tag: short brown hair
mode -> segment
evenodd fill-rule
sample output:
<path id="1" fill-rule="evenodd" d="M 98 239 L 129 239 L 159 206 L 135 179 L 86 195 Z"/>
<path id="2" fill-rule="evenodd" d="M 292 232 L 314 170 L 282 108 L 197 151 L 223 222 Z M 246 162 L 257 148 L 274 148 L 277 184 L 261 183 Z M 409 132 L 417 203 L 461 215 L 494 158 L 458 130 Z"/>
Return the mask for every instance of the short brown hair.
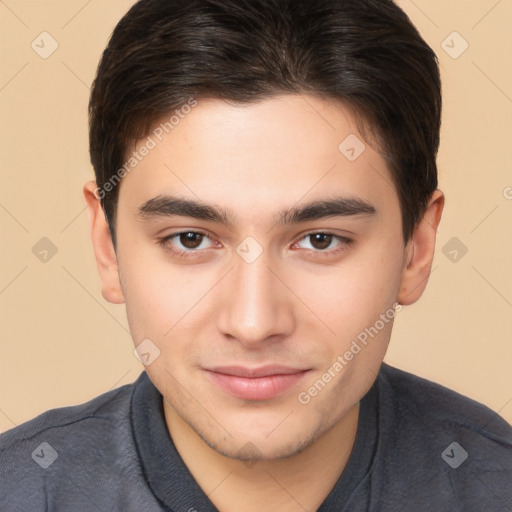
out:
<path id="1" fill-rule="evenodd" d="M 242 103 L 250 103 L 283 93 L 310 94 L 341 100 L 355 112 L 362 135 L 369 128 L 389 166 L 400 202 L 404 242 L 409 240 L 437 186 L 437 156 L 442 109 L 441 86 L 437 57 L 402 10 L 390 0 L 139 0 L 117 25 L 103 54 L 92 89 L 89 106 L 90 154 L 98 187 L 103 190 L 102 204 L 115 245 L 115 215 L 119 187 L 104 187 L 124 164 L 130 145 L 148 135 L 154 123 L 193 98 L 211 97 Z"/>

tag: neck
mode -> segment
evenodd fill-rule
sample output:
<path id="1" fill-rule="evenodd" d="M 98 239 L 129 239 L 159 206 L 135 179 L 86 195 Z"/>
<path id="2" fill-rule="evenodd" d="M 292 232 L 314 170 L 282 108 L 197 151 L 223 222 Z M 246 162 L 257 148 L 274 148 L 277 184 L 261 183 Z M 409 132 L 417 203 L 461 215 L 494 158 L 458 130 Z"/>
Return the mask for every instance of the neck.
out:
<path id="1" fill-rule="evenodd" d="M 202 439 L 172 408 L 164 399 L 164 408 L 167 425 L 176 448 L 195 480 L 220 512 L 232 512 L 242 510 L 246 512 L 267 512 L 278 510 L 282 512 L 294 512 L 304 510 L 317 510 L 333 488 L 346 466 L 355 441 L 359 414 L 359 404 L 354 405 L 345 416 L 328 431 L 301 452 L 283 459 L 251 461 L 241 461 L 224 456 L 211 448 Z"/>

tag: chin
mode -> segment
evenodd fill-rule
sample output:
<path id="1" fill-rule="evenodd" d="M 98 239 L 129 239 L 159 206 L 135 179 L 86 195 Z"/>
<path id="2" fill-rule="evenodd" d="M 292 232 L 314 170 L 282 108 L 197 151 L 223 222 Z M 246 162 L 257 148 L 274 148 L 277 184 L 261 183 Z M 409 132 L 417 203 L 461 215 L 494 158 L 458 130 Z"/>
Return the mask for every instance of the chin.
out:
<path id="1" fill-rule="evenodd" d="M 227 434 L 215 439 L 212 435 L 192 426 L 196 433 L 207 445 L 218 453 L 229 458 L 242 461 L 249 465 L 261 461 L 268 461 L 288 458 L 300 453 L 316 441 L 328 428 L 319 427 L 310 432 L 301 431 L 288 428 L 281 431 L 263 435 L 258 431 L 240 430 L 238 434 L 234 434 L 232 437 Z"/>
<path id="2" fill-rule="evenodd" d="M 286 442 L 268 443 L 264 444 L 260 442 L 253 443 L 247 440 L 241 440 L 238 442 L 235 440 L 224 441 L 220 443 L 215 443 L 206 438 L 201 436 L 203 440 L 207 445 L 218 453 L 226 457 L 246 463 L 248 466 L 263 461 L 269 461 L 289 458 L 305 450 L 313 441 L 300 441 L 292 442 L 288 439 Z"/>

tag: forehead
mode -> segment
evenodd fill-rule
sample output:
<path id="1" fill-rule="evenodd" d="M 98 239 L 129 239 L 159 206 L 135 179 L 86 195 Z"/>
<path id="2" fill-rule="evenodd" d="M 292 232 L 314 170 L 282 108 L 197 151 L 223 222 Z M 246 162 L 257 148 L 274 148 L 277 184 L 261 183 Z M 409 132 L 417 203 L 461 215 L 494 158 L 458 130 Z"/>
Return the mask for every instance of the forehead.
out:
<path id="1" fill-rule="evenodd" d="M 302 95 L 284 95 L 249 104 L 231 104 L 215 99 L 199 100 L 196 106 L 174 116 L 167 116 L 157 123 L 147 139 L 139 140 L 134 152 L 127 155 L 127 160 L 136 154 L 137 163 L 122 180 L 119 201 L 120 207 L 124 201 L 133 209 L 156 197 L 169 194 L 220 205 L 233 214 L 233 219 L 257 215 L 261 218 L 303 201 L 323 200 L 332 195 L 342 195 L 358 198 L 386 209 L 399 209 L 398 200 L 386 162 L 362 137 L 351 111 L 339 102 Z"/>

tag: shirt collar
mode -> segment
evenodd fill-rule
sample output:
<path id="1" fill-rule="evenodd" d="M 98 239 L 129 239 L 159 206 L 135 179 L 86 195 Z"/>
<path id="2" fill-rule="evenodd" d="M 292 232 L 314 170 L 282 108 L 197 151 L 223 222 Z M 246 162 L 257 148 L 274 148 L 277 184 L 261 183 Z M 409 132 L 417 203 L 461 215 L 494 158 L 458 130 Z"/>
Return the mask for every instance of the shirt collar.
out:
<path id="1" fill-rule="evenodd" d="M 193 509 L 203 512 L 217 512 L 216 508 L 194 479 L 178 453 L 167 428 L 163 407 L 163 398 L 144 370 L 136 382 L 132 400 L 131 419 L 135 440 L 141 462 L 143 473 L 150 488 L 156 497 L 167 510 L 173 512 L 188 512 Z M 370 471 L 377 443 L 378 409 L 378 397 L 377 381 L 361 400 L 358 425 L 355 442 L 345 469 L 331 492 L 317 512 L 336 512 L 342 509 L 358 485 Z"/>

